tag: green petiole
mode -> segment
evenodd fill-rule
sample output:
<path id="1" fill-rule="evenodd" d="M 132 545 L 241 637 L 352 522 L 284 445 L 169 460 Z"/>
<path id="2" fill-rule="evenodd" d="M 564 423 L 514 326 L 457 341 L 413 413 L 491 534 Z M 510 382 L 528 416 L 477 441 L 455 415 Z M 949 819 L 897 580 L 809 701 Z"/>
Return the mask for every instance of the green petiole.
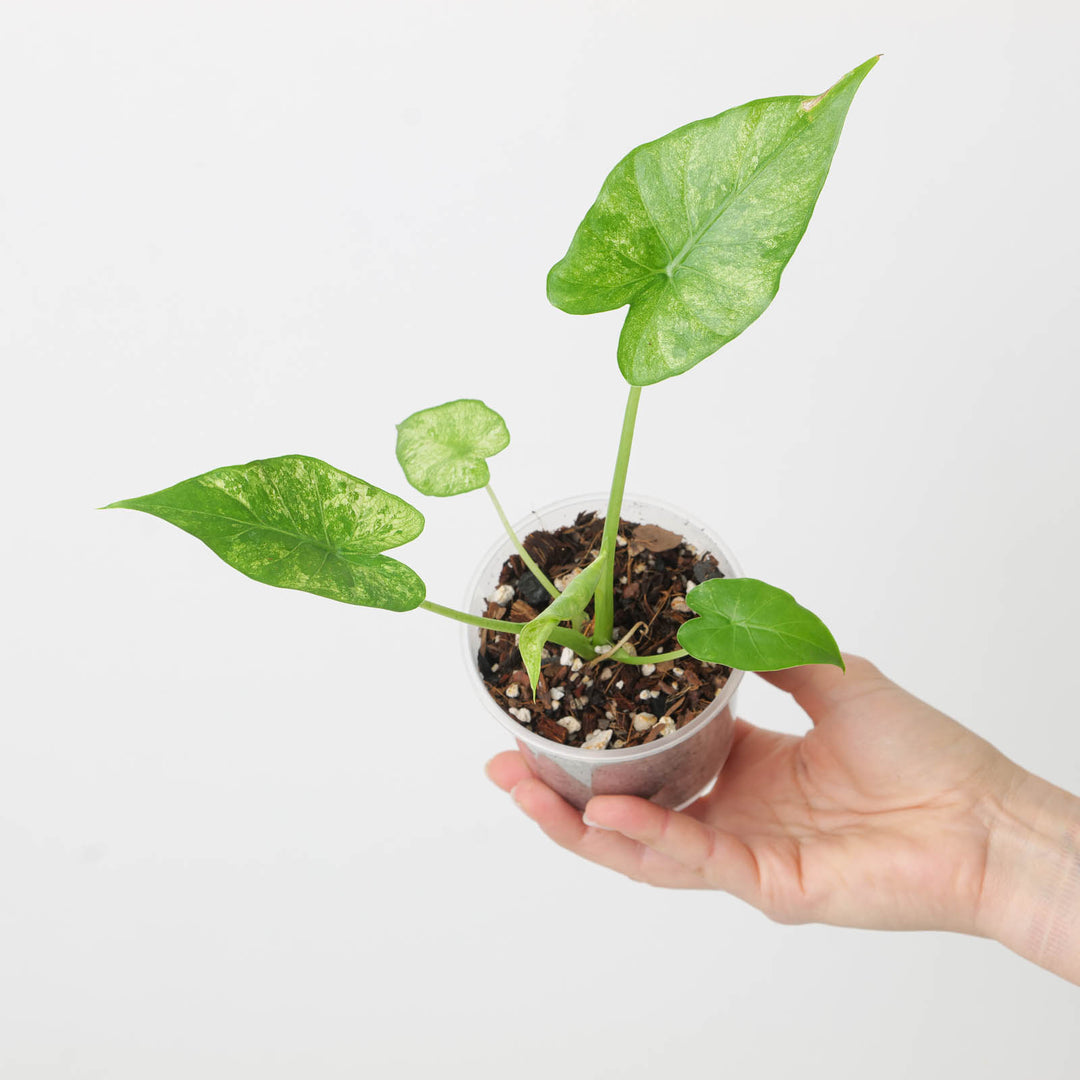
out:
<path id="1" fill-rule="evenodd" d="M 678 659 L 690 655 L 685 648 L 673 651 L 651 655 L 639 656 L 626 654 L 623 650 L 619 650 L 610 656 L 606 656 L 602 659 L 624 664 L 634 665 L 655 664 Z"/>
<path id="2" fill-rule="evenodd" d="M 632 385 L 627 400 L 614 473 L 609 498 L 601 544 L 601 556 L 607 556 L 609 561 L 597 588 L 594 600 L 594 626 L 593 641 L 597 644 L 610 644 L 614 620 L 614 601 L 613 590 L 614 582 L 615 550 L 627 472 L 641 387 Z"/>
<path id="3" fill-rule="evenodd" d="M 485 485 L 485 489 L 504 528 L 516 551 L 529 570 L 551 596 L 556 599 L 561 595 L 559 591 L 529 554 L 517 536 L 490 484 Z"/>
<path id="4" fill-rule="evenodd" d="M 513 621 L 490 619 L 470 614 L 426 600 L 418 606 L 437 615 L 480 628 L 518 635 L 527 624 Z M 571 648 L 576 654 L 584 659 L 592 659 L 596 656 L 593 644 L 582 634 L 568 627 L 554 627 L 549 636 L 549 640 L 556 644 Z"/>

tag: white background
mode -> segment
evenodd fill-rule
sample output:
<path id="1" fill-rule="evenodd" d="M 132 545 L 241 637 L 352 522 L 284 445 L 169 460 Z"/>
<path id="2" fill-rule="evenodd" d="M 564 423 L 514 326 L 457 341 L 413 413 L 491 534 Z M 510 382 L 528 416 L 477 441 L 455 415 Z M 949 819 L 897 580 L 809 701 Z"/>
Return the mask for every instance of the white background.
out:
<path id="1" fill-rule="evenodd" d="M 582 862 L 550 844 L 481 774 L 505 736 L 481 711 L 461 670 L 458 628 L 428 615 L 365 611 L 248 582 L 183 533 L 146 516 L 92 509 L 228 463 L 303 451 L 408 496 L 393 455 L 395 421 L 452 397 L 481 396 L 507 417 L 514 443 L 492 466 L 510 515 L 607 483 L 625 394 L 613 357 L 622 312 L 576 319 L 547 306 L 543 283 L 613 163 L 637 143 L 757 96 L 816 93 L 875 52 L 886 54 L 859 91 L 815 217 L 768 314 L 718 356 L 644 394 L 629 487 L 695 510 L 727 539 L 748 572 L 783 585 L 827 619 L 839 639 L 1054 783 L 1079 791 L 1076 363 L 1079 20 L 1072 3 L 906 2 L 881 15 L 859 2 L 665 3 L 6 3 L 0 11 L 0 329 L 4 368 L 4 718 L 0 727 L 0 1077 L 11 1078 L 550 1076 L 1074 1077 L 1080 1069 L 1080 993 L 989 941 L 775 925 L 723 894 L 654 891 Z M 481 492 L 444 502 L 420 498 L 429 530 L 401 555 L 426 578 L 432 599 L 457 605 L 476 560 L 499 531 Z M 781 695 L 749 679 L 740 706 L 757 723 L 801 731 L 803 720 Z"/>

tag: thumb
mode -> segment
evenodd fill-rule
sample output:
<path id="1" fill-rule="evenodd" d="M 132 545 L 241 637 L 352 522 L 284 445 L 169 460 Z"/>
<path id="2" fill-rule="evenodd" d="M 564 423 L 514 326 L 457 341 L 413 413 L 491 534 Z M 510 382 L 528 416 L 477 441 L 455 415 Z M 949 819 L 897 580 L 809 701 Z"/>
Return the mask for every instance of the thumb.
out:
<path id="1" fill-rule="evenodd" d="M 830 711 L 872 691 L 895 685 L 869 661 L 857 655 L 844 653 L 846 672 L 832 665 L 808 665 L 775 671 L 757 673 L 761 678 L 791 695 L 816 725 Z"/>

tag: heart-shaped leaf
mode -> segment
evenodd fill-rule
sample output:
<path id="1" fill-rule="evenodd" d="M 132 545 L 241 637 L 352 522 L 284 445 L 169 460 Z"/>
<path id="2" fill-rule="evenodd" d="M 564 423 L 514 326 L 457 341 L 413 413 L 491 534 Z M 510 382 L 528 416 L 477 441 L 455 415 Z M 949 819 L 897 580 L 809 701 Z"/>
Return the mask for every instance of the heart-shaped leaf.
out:
<path id="1" fill-rule="evenodd" d="M 397 425 L 396 455 L 410 484 L 425 495 L 444 497 L 464 493 L 487 485 L 491 476 L 485 459 L 504 450 L 511 440 L 503 418 L 479 400 L 462 399 L 416 412 Z"/>
<path id="2" fill-rule="evenodd" d="M 686 594 L 686 602 L 701 617 L 684 622 L 677 633 L 679 644 L 697 659 L 751 671 L 770 671 L 806 664 L 831 664 L 843 668 L 843 660 L 832 634 L 817 616 L 797 603 L 790 594 L 759 580 L 748 578 L 715 578 L 693 588 Z"/>
<path id="3" fill-rule="evenodd" d="M 612 171 L 576 233 L 566 255 L 548 274 L 548 297 L 556 307 L 573 314 L 588 314 L 630 305 L 618 345 L 618 362 L 625 379 L 634 386 L 651 384 L 688 370 L 742 332 L 764 311 L 777 292 L 781 275 L 807 226 L 831 162 L 850 103 L 863 78 L 876 63 L 876 56 L 844 77 L 826 93 L 813 97 L 779 97 L 759 100 L 688 125 L 633 150 Z"/>
<path id="4" fill-rule="evenodd" d="M 110 507 L 139 510 L 164 519 L 200 539 L 228 564 L 255 580 L 278 587 L 296 589 L 348 603 L 400 611 L 413 609 L 425 599 L 425 583 L 406 565 L 379 553 L 417 538 L 425 524 L 421 513 L 403 500 L 312 457 L 287 455 L 214 470 L 153 494 L 113 503 Z"/>
<path id="5" fill-rule="evenodd" d="M 531 684 L 534 690 L 538 682 L 542 658 L 542 650 L 552 631 L 561 621 L 569 620 L 582 613 L 592 597 L 606 562 L 606 557 L 601 555 L 570 582 L 565 590 L 519 632 L 518 645 Z"/>

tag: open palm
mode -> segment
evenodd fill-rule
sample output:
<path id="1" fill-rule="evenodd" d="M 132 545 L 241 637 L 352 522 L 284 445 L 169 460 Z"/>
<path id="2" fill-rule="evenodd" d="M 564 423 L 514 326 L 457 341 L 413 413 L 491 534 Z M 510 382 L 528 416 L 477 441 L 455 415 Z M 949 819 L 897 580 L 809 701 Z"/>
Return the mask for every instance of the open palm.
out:
<path id="1" fill-rule="evenodd" d="M 775 920 L 898 929 L 949 929 L 976 933 L 992 811 L 1014 781 L 1017 768 L 984 740 L 891 682 L 866 660 L 847 655 L 847 673 L 821 666 L 799 668 L 763 676 L 795 697 L 815 726 L 801 738 L 763 730 L 739 720 L 731 753 L 714 790 L 679 813 L 631 796 L 599 796 L 590 801 L 584 817 L 532 775 L 520 753 L 502 753 L 489 764 L 489 774 L 554 840 L 583 857 L 658 886 L 723 889 L 749 902 Z"/>

